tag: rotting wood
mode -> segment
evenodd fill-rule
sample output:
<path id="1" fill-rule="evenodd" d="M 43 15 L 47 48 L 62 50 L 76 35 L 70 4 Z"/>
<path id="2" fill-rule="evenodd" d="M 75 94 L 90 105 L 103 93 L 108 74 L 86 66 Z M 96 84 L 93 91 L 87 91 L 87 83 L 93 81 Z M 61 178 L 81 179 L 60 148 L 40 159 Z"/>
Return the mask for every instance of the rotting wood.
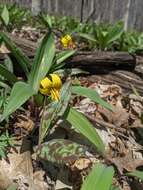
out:
<path id="1" fill-rule="evenodd" d="M 143 78 L 132 72 L 117 70 L 115 71 L 113 71 L 107 74 L 94 75 L 88 76 L 88 80 L 91 82 L 95 82 L 100 81 L 104 84 L 114 84 L 118 85 L 122 88 L 125 93 L 133 92 L 132 86 L 134 86 L 142 97 L 143 93 Z"/>
<path id="2" fill-rule="evenodd" d="M 100 73 L 104 71 L 104 69 L 113 70 L 117 69 L 132 70 L 135 68 L 136 64 L 136 57 L 126 52 L 101 52 L 103 51 L 94 52 L 92 51 L 86 52 L 82 51 L 84 52 L 77 52 L 73 57 L 69 58 L 66 62 L 67 64 L 64 66 L 71 67 L 78 67 L 83 68 L 90 71 L 91 72 L 98 72 Z M 19 38 L 15 36 L 11 35 L 9 35 L 16 44 L 17 46 L 21 48 L 26 55 L 31 58 L 34 57 L 35 51 L 36 51 L 37 43 L 32 42 L 28 40 Z M 1 54 L 0 56 L 0 61 L 1 59 Z"/>
<path id="3" fill-rule="evenodd" d="M 91 71 L 91 73 L 96 73 L 96 75 L 89 76 L 89 80 L 92 80 L 92 82 L 99 81 L 99 80 L 107 84 L 115 84 L 119 85 L 127 92 L 132 91 L 132 89 L 131 85 L 132 85 L 136 88 L 139 93 L 143 94 L 143 86 L 142 88 L 143 80 L 143 64 L 136 65 L 137 60 L 136 57 L 129 54 L 125 52 L 79 52 L 71 58 L 69 58 L 66 65 L 69 67 L 75 66 L 83 68 L 87 70 Z M 28 40 L 15 37 L 16 36 L 10 36 L 14 41 L 18 47 L 20 47 L 29 58 L 33 59 L 36 50 L 37 44 Z M 4 54 L 0 54 L 0 63 L 3 63 L 4 58 Z M 127 69 L 129 71 L 124 71 Z M 119 70 L 122 69 L 124 70 Z M 114 70 L 116 71 L 111 71 Z"/>
<path id="4" fill-rule="evenodd" d="M 31 58 L 34 57 L 36 51 L 37 45 L 38 44 L 29 40 L 20 38 L 16 36 L 9 34 L 8 35 L 14 42 L 20 49 L 21 47 L 21 49 L 27 56 Z"/>
<path id="5" fill-rule="evenodd" d="M 68 67 L 78 67 L 86 69 L 94 73 L 101 73 L 106 71 L 104 70 L 113 70 L 117 69 L 132 70 L 135 68 L 136 64 L 136 60 L 135 56 L 128 54 L 130 53 L 122 52 L 100 52 L 102 51 L 95 52 L 89 51 L 91 52 L 79 52 L 76 54 L 71 58 L 67 62 Z"/>

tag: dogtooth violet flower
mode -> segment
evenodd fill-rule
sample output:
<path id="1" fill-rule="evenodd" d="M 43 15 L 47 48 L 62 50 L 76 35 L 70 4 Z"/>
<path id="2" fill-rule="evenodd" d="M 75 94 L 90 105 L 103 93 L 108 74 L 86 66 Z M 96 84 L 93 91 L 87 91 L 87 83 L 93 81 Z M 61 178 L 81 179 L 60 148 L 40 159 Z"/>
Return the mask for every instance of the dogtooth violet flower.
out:
<path id="1" fill-rule="evenodd" d="M 56 74 L 49 74 L 49 76 L 44 78 L 45 79 L 42 79 L 40 83 L 40 87 L 39 89 L 40 93 L 44 95 L 48 95 L 51 96 L 52 100 L 58 101 L 60 99 L 60 95 L 59 93 L 62 86 L 62 83 L 60 77 Z"/>
<path id="2" fill-rule="evenodd" d="M 75 44 L 74 43 L 72 37 L 68 34 L 66 35 L 61 38 L 61 42 L 64 48 L 69 48 L 67 47 L 73 48 Z"/>

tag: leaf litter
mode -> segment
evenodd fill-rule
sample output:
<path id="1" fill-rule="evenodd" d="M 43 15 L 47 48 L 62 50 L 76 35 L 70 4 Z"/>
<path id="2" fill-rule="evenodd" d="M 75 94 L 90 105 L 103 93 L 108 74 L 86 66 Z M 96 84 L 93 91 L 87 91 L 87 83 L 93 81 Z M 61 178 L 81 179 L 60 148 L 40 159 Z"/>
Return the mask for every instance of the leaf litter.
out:
<path id="1" fill-rule="evenodd" d="M 93 102 L 87 98 L 75 98 L 72 102 L 79 111 L 85 114 L 88 119 L 92 122 L 103 141 L 106 147 L 107 155 L 105 159 L 99 156 L 92 144 L 80 134 L 72 128 L 72 126 L 67 127 L 68 123 L 60 122 L 56 124 L 54 129 L 50 135 L 51 139 L 47 139 L 47 142 L 43 146 L 36 150 L 38 153 L 38 158 L 33 158 L 31 148 L 29 147 L 26 152 L 22 153 L 12 152 L 8 155 L 9 163 L 4 160 L 1 160 L 1 167 L 0 171 L 3 171 L 0 176 L 1 183 L 0 184 L 1 189 L 7 188 L 9 185 L 16 184 L 19 189 L 27 190 L 32 184 L 34 189 L 51 190 L 57 190 L 61 188 L 59 187 L 76 190 L 79 190 L 83 181 L 90 171 L 94 163 L 102 162 L 110 165 L 114 165 L 117 171 L 114 180 L 115 185 L 119 186 L 122 190 L 132 190 L 135 185 L 140 190 L 142 186 L 142 182 L 123 176 L 127 172 L 133 171 L 143 166 L 143 158 L 142 154 L 143 146 L 142 138 L 143 134 L 143 97 L 134 93 L 124 95 L 120 86 L 116 85 L 106 85 L 99 82 L 93 83 L 92 84 L 88 81 L 81 78 L 80 81 L 82 85 L 96 90 L 102 98 L 113 106 L 113 110 L 112 112 Z M 14 129 L 18 140 L 31 135 L 33 129 L 37 127 L 39 120 L 35 121 L 34 114 L 30 115 L 28 111 L 17 115 L 14 121 Z M 42 148 L 46 149 L 45 154 Z M 57 149 L 54 155 L 53 150 Z M 23 167 L 28 169 L 23 171 Z M 46 162 L 44 161 L 46 156 Z M 27 168 L 27 162 L 29 165 Z M 13 176 L 17 176 L 14 179 Z"/>

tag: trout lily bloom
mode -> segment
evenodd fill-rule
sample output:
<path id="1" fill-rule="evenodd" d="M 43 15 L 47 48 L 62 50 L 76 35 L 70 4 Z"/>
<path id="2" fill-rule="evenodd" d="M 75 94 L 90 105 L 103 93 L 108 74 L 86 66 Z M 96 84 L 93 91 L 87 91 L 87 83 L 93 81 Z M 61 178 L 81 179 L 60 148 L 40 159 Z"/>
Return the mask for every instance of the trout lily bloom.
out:
<path id="1" fill-rule="evenodd" d="M 60 95 L 59 93 L 62 86 L 62 83 L 60 77 L 56 74 L 50 74 L 49 77 L 45 77 L 42 81 L 41 79 L 40 86 L 40 90 L 39 88 L 40 93 L 47 96 L 48 95 L 50 95 L 52 99 L 52 100 L 57 101 L 60 99 Z"/>
<path id="2" fill-rule="evenodd" d="M 68 35 L 66 35 L 61 38 L 61 42 L 64 48 L 74 48 L 75 45 L 71 36 L 67 34 Z"/>

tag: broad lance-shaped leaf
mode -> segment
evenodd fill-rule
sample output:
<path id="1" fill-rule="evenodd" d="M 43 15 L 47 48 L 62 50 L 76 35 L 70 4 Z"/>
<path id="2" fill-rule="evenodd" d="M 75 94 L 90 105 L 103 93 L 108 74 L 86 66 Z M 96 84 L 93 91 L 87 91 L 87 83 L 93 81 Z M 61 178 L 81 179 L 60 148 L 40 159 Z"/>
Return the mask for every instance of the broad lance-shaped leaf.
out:
<path id="1" fill-rule="evenodd" d="M 6 26 L 9 24 L 9 12 L 6 5 L 5 5 L 3 9 L 1 14 L 1 18 L 3 22 Z"/>
<path id="2" fill-rule="evenodd" d="M 39 21 L 40 21 L 42 25 L 44 25 L 50 29 L 52 28 L 52 21 L 51 16 L 43 14 L 40 14 L 39 17 Z"/>
<path id="3" fill-rule="evenodd" d="M 71 56 L 77 51 L 74 50 L 65 50 L 67 51 L 63 51 L 57 54 L 56 59 L 56 63 L 59 64 L 61 63 Z"/>
<path id="4" fill-rule="evenodd" d="M 55 55 L 55 47 L 53 34 L 50 32 L 47 34 L 46 34 L 42 41 L 42 42 L 37 51 L 34 60 L 30 75 L 29 80 L 29 82 L 33 89 L 37 92 L 39 88 L 40 81 L 44 78 L 50 69 L 53 62 L 53 59 Z"/>
<path id="5" fill-rule="evenodd" d="M 9 72 L 13 73 L 14 69 L 13 68 L 13 64 L 11 59 L 10 56 L 6 55 L 5 56 L 4 65 Z"/>
<path id="6" fill-rule="evenodd" d="M 17 82 L 17 77 L 7 69 L 6 70 L 6 66 L 5 68 L 4 66 L 0 64 L 0 75 L 2 76 L 7 80 L 8 80 L 9 83 L 12 84 L 16 82 Z"/>
<path id="7" fill-rule="evenodd" d="M 3 120 L 17 109 L 27 101 L 34 93 L 32 90 L 30 85 L 23 82 L 17 82 L 13 87 L 10 95 L 8 103 L 5 108 L 4 111 L 4 112 L 1 119 L 0 118 L 1 122 Z"/>
<path id="8" fill-rule="evenodd" d="M 63 139 L 54 139 L 42 144 L 41 144 L 36 152 L 39 158 L 47 161 L 59 164 L 68 165 L 73 162 L 74 163 L 77 159 L 85 157 L 87 157 L 86 153 L 87 149 L 88 148 L 84 146 L 76 143 L 69 140 Z"/>
<path id="9" fill-rule="evenodd" d="M 104 165 L 99 163 L 95 165 L 83 183 L 81 190 L 110 190 L 112 184 L 113 174 L 114 176 L 114 171 L 113 167 L 107 167 Z"/>
<path id="10" fill-rule="evenodd" d="M 122 190 L 120 188 L 113 186 L 111 186 L 110 190 Z"/>
<path id="11" fill-rule="evenodd" d="M 60 94 L 60 100 L 56 102 L 51 102 L 53 103 L 49 104 L 45 112 L 44 111 L 44 116 L 41 120 L 40 125 L 39 142 L 40 145 L 41 143 L 47 134 L 49 129 L 50 129 L 52 123 L 54 123 L 57 119 L 63 115 L 66 110 L 70 100 L 71 94 L 71 82 L 69 81 L 65 83 L 62 88 Z"/>
<path id="12" fill-rule="evenodd" d="M 120 38 L 121 34 L 122 35 L 124 31 L 123 23 L 120 22 L 116 24 L 112 27 L 110 28 L 112 29 L 109 29 L 107 37 L 107 42 L 108 44 L 111 43 Z"/>
<path id="13" fill-rule="evenodd" d="M 28 67 L 29 68 L 31 64 L 29 63 L 31 62 L 28 57 L 24 55 L 24 54 L 15 44 L 4 32 L 0 32 L 0 36 L 1 36 L 6 46 L 11 52 L 13 56 L 14 56 L 17 61 L 17 64 L 19 64 L 21 68 L 27 77 L 28 77 L 29 73 Z"/>
<path id="14" fill-rule="evenodd" d="M 106 108 L 110 110 L 112 110 L 112 106 L 105 101 L 101 98 L 100 97 L 99 95 L 95 90 L 88 88 L 80 86 L 72 86 L 72 93 L 79 95 L 77 96 L 82 96 L 86 97 L 90 99 L 96 103 L 97 103 Z"/>
<path id="15" fill-rule="evenodd" d="M 126 175 L 136 177 L 142 180 L 143 182 L 143 171 L 136 170 L 131 172 L 126 174 Z"/>
<path id="16" fill-rule="evenodd" d="M 85 39 L 90 41 L 97 42 L 97 41 L 94 37 L 89 34 L 83 33 L 78 33 L 78 37 L 79 36 Z"/>
<path id="17" fill-rule="evenodd" d="M 105 149 L 104 145 L 100 137 L 93 126 L 92 125 L 88 120 L 83 114 L 79 112 L 75 109 L 71 107 L 68 107 L 67 111 L 64 116 L 64 117 L 67 121 L 73 125 L 73 127 L 74 127 L 90 141 L 96 146 L 99 152 L 104 153 Z"/>

